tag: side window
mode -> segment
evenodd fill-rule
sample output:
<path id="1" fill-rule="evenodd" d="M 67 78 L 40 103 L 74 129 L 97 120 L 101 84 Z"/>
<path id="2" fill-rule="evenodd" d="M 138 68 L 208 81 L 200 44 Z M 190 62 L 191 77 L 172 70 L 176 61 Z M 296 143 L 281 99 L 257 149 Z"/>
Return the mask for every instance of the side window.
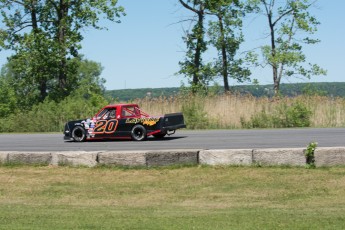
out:
<path id="1" fill-rule="evenodd" d="M 137 112 L 135 107 L 131 106 L 129 107 L 123 107 L 122 109 L 121 116 L 124 117 L 133 117 L 137 116 Z"/>
<path id="2" fill-rule="evenodd" d="M 115 118 L 116 114 L 116 109 L 104 109 L 104 110 L 100 112 L 97 116 L 97 120 L 111 119 Z"/>
<path id="3" fill-rule="evenodd" d="M 102 119 L 104 115 L 108 112 L 108 109 L 106 109 L 102 110 L 97 116 L 96 119 L 98 120 Z"/>
<path id="4" fill-rule="evenodd" d="M 114 119 L 116 116 L 116 110 L 115 109 L 111 109 L 109 112 L 109 117 L 110 119 Z"/>

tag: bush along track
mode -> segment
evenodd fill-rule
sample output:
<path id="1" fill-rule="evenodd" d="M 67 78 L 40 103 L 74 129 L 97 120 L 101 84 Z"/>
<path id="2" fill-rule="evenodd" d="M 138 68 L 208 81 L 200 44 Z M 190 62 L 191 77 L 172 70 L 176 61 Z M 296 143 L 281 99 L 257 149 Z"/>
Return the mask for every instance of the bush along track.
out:
<path id="1" fill-rule="evenodd" d="M 317 167 L 315 165 L 315 158 L 314 153 L 316 149 L 318 143 L 316 142 L 310 142 L 307 147 L 305 151 L 306 161 L 306 168 L 313 168 Z"/>

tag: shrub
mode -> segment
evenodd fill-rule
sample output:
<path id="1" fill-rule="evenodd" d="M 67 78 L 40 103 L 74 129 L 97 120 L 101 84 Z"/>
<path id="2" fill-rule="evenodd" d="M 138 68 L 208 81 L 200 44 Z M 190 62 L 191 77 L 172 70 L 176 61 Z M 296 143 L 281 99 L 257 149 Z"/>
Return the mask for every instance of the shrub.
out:
<path id="1" fill-rule="evenodd" d="M 241 124 L 243 128 L 272 128 L 273 126 L 273 117 L 265 112 L 265 110 L 262 110 L 260 113 L 252 115 L 249 121 L 246 121 L 242 116 L 241 119 Z"/>
<path id="2" fill-rule="evenodd" d="M 310 120 L 312 113 L 310 109 L 305 105 L 300 102 L 297 102 L 292 106 L 287 109 L 286 114 L 286 127 L 310 127 L 311 122 Z"/>
<path id="3" fill-rule="evenodd" d="M 293 105 L 289 106 L 285 103 L 280 104 L 271 114 L 266 113 L 264 109 L 259 113 L 252 115 L 249 121 L 247 121 L 243 118 L 241 118 L 241 124 L 243 128 L 276 128 L 299 127 L 310 127 L 311 123 L 310 119 L 312 114 L 311 110 L 306 106 L 300 102 L 296 101 Z"/>
<path id="4" fill-rule="evenodd" d="M 316 142 L 313 142 L 309 143 L 306 150 L 305 149 L 306 163 L 306 168 L 315 168 L 315 158 L 314 154 L 317 146 L 319 144 Z"/>
<path id="5" fill-rule="evenodd" d="M 203 98 L 200 96 L 197 96 L 189 98 L 189 100 L 184 100 L 182 107 L 182 113 L 184 114 L 185 122 L 189 130 L 190 129 L 204 129 L 208 127 L 208 121 L 206 112 L 204 111 L 204 107 Z"/>
<path id="6" fill-rule="evenodd" d="M 70 96 L 58 103 L 48 99 L 41 103 L 32 107 L 32 109 L 27 111 L 22 111 L 11 115 L 5 118 L 0 119 L 0 132 L 61 132 L 65 123 L 69 120 L 88 118 L 93 115 L 102 107 L 107 104 L 107 101 L 102 97 L 96 94 L 87 99 L 77 96 Z"/>

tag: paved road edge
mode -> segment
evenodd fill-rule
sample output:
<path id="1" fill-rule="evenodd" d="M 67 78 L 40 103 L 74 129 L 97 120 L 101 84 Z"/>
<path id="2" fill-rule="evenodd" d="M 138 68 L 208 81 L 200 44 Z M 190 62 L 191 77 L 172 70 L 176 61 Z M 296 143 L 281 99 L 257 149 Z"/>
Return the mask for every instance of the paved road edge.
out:
<path id="1" fill-rule="evenodd" d="M 159 166 L 190 164 L 217 165 L 261 165 L 274 166 L 278 165 L 297 166 L 304 166 L 306 163 L 305 148 L 272 148 L 270 149 L 220 149 L 214 150 L 192 149 L 159 150 L 135 151 L 94 151 L 90 152 L 80 151 L 38 152 L 0 151 L 0 164 L 6 164 L 17 163 L 21 164 L 64 165 L 93 167 L 98 165 L 119 166 L 148 166 L 146 167 Z M 316 167 L 328 167 L 345 165 L 345 147 L 320 147 L 316 149 L 314 154 Z"/>

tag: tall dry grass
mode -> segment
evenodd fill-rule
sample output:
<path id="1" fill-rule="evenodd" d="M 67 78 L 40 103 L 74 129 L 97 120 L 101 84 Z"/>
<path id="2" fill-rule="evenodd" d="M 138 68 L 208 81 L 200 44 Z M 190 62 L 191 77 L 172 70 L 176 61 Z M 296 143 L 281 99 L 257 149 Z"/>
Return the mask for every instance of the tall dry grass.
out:
<path id="1" fill-rule="evenodd" d="M 311 119 L 311 127 L 345 127 L 345 98 L 334 98 L 322 96 L 304 96 L 276 98 L 270 98 L 264 97 L 258 98 L 248 95 L 247 96 L 232 94 L 226 94 L 226 95 L 202 97 L 202 96 L 177 97 L 163 98 L 148 98 L 135 100 L 144 110 L 150 114 L 160 115 L 161 114 L 182 111 L 184 105 L 192 102 L 200 104 L 208 121 L 208 128 L 242 128 L 241 119 L 248 120 L 254 115 L 263 111 L 268 114 L 271 114 L 282 106 L 289 106 L 295 103 L 303 103 L 312 112 Z"/>

